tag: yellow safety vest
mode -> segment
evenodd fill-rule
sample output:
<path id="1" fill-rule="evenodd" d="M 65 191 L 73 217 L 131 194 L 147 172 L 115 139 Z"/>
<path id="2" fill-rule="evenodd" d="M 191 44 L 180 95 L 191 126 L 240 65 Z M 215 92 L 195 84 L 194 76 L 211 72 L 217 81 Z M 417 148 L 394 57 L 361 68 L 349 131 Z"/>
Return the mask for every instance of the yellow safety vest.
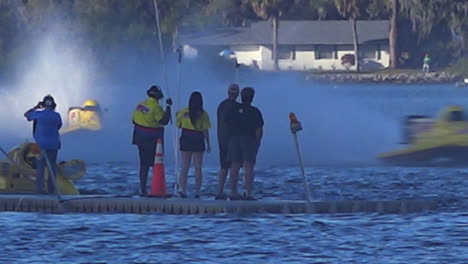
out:
<path id="1" fill-rule="evenodd" d="M 180 128 L 191 130 L 199 131 L 203 131 L 208 129 L 211 128 L 211 125 L 209 117 L 207 112 L 205 110 L 203 113 L 200 118 L 196 121 L 195 126 L 192 123 L 189 116 L 189 110 L 188 108 L 184 108 L 177 113 L 176 120 L 176 125 Z"/>
<path id="2" fill-rule="evenodd" d="M 133 114 L 132 121 L 136 124 L 144 127 L 153 128 L 159 128 L 165 126 L 158 122 L 163 118 L 164 114 L 164 110 L 159 103 L 155 98 L 149 97 L 148 99 L 138 104 Z"/>

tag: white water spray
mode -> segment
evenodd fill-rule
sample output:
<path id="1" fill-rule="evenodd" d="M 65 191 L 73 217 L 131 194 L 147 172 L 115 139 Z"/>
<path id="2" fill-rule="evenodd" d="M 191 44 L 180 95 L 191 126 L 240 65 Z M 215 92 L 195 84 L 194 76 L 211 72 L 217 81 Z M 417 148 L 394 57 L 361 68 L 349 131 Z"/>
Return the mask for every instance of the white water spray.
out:
<path id="1" fill-rule="evenodd" d="M 0 100 L 4 104 L 0 113 L 0 124 L 4 128 L 1 135 L 16 141 L 22 141 L 32 138 L 31 131 L 31 124 L 27 122 L 23 116 L 24 112 L 32 107 L 46 95 L 51 94 L 57 103 L 57 110 L 62 116 L 62 120 L 66 123 L 68 107 L 81 105 L 85 99 L 98 97 L 92 85 L 94 76 L 93 62 L 79 46 L 74 44 L 71 39 L 66 40 L 56 38 L 61 34 L 51 33 L 31 45 L 32 49 L 27 54 L 23 54 L 19 59 L 21 63 L 17 70 L 16 79 L 10 86 L 0 85 Z"/>

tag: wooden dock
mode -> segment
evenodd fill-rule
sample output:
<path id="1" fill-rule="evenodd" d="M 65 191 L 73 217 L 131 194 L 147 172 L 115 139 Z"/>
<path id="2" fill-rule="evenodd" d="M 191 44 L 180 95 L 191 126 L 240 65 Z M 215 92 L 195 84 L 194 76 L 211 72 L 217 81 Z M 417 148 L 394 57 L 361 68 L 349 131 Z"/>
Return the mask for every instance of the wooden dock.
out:
<path id="1" fill-rule="evenodd" d="M 321 213 L 330 214 L 353 213 L 372 213 L 399 214 L 437 210 L 439 203 L 434 200 L 383 200 L 379 201 L 357 200 L 345 200 L 313 201 L 309 203 L 301 200 L 283 200 L 231 201 L 196 199 L 164 198 L 93 195 L 63 196 L 61 201 L 54 195 L 16 195 L 0 195 L 0 211 L 23 212 L 68 213 L 122 213 L 145 214 L 159 213 L 166 214 L 267 214 L 301 214 L 310 213 L 317 214 Z"/>

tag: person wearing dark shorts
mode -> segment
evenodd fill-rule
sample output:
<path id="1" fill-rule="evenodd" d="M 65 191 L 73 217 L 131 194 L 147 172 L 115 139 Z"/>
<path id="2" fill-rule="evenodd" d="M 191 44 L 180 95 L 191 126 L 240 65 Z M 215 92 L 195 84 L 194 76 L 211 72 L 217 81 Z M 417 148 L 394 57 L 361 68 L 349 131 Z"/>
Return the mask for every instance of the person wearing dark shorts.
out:
<path id="1" fill-rule="evenodd" d="M 147 90 L 148 98 L 137 105 L 133 113 L 132 120 L 134 127 L 132 140 L 132 144 L 137 145 L 138 149 L 140 164 L 139 172 L 140 184 L 140 189 L 141 195 L 147 195 L 146 187 L 149 169 L 154 163 L 155 154 L 158 138 L 163 142 L 164 134 L 164 126 L 168 124 L 171 115 L 170 106 L 173 102 L 169 97 L 166 101 L 166 109 L 164 112 L 158 101 L 164 96 L 161 90 L 158 86 L 154 85 Z"/>
<path id="2" fill-rule="evenodd" d="M 227 160 L 230 135 L 230 130 L 226 121 L 228 113 L 233 109 L 236 108 L 239 103 L 235 100 L 239 97 L 239 86 L 236 84 L 231 84 L 228 88 L 228 98 L 220 103 L 217 109 L 217 134 L 219 150 L 220 170 L 218 175 L 218 179 L 217 192 L 215 196 L 215 200 L 223 200 L 227 198 L 226 194 L 224 192 L 224 187 L 225 183 L 229 170 L 231 166 L 230 162 Z"/>
<path id="3" fill-rule="evenodd" d="M 227 122 L 231 132 L 231 136 L 229 140 L 228 153 L 228 159 L 231 163 L 231 191 L 230 200 L 243 199 L 252 200 L 256 199 L 252 195 L 254 180 L 254 167 L 263 134 L 264 121 L 261 113 L 259 109 L 251 105 L 255 94 L 254 88 L 246 87 L 241 90 L 241 97 L 242 103 L 229 112 L 227 118 Z M 239 195 L 237 186 L 239 171 L 242 165 L 245 172 L 245 184 L 243 197 Z"/>
<path id="4" fill-rule="evenodd" d="M 208 129 L 211 127 L 210 120 L 207 112 L 203 108 L 203 101 L 201 93 L 197 92 L 193 92 L 189 100 L 189 107 L 183 109 L 177 113 L 176 123 L 179 128 L 181 128 L 180 147 L 182 162 L 182 166 L 180 174 L 179 185 L 179 193 L 180 197 L 185 198 L 187 197 L 187 179 L 191 161 L 193 155 L 195 171 L 195 198 L 199 198 L 202 184 L 202 164 L 204 151 L 210 152 L 210 145 Z"/>

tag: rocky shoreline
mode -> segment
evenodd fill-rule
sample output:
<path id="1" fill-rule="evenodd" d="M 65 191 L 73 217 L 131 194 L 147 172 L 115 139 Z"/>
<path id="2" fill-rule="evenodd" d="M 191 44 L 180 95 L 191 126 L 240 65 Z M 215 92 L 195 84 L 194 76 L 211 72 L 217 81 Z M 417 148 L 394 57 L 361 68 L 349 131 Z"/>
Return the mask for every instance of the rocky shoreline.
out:
<path id="1" fill-rule="evenodd" d="M 350 83 L 380 83 L 403 84 L 444 84 L 451 83 L 455 84 L 463 81 L 462 76 L 445 72 L 436 72 L 424 73 L 364 73 L 360 74 L 356 73 L 330 73 L 310 74 L 305 79 L 325 82 Z"/>

